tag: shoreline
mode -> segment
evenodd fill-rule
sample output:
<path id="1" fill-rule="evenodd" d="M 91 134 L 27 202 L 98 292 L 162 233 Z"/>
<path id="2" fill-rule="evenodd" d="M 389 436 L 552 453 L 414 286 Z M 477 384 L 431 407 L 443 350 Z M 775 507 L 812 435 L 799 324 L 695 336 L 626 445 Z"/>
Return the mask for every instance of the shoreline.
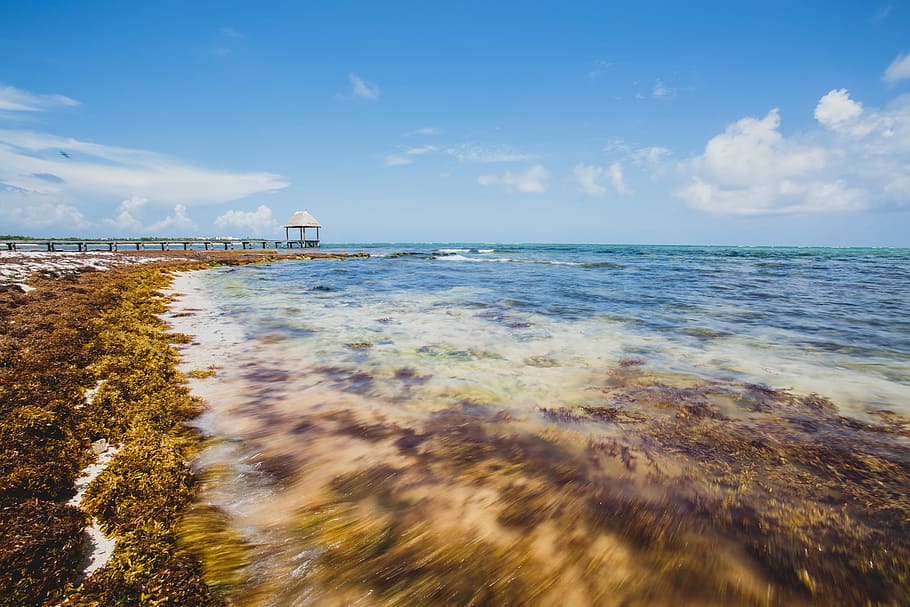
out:
<path id="1" fill-rule="evenodd" d="M 425 558 L 426 573 L 402 571 L 397 582 L 411 588 L 427 584 L 471 596 L 453 564 L 470 558 L 494 598 L 547 604 L 552 596 L 606 599 L 618 578 L 606 570 L 601 582 L 573 573 L 570 586 L 551 579 L 567 548 L 553 533 L 561 528 L 575 543 L 576 559 L 597 571 L 606 563 L 629 576 L 630 598 L 714 600 L 723 595 L 727 604 L 900 602 L 893 581 L 907 575 L 909 548 L 901 533 L 900 513 L 910 513 L 910 502 L 898 492 L 910 484 L 906 449 L 894 450 L 908 436 L 907 421 L 897 417 L 862 422 L 843 416 L 828 399 L 760 386 L 708 384 L 660 374 L 635 361 L 619 360 L 607 373 L 604 398 L 637 403 L 645 413 L 625 408 L 540 407 L 536 430 L 481 402 L 442 409 L 431 419 L 396 419 L 346 407 L 297 411 L 295 422 L 310 445 L 313 461 L 346 460 L 345 468 L 306 481 L 311 497 L 283 501 L 306 544 L 335 560 L 334 569 L 312 569 L 304 581 L 324 591 L 337 575 L 351 593 L 365 584 L 377 589 L 376 600 L 417 596 L 392 594 L 381 576 L 389 565 Z M 4 468 L 3 526 L 30 530 L 19 552 L 0 545 L 4 564 L 58 552 L 60 566 L 34 587 L 44 594 L 29 598 L 10 571 L 0 571 L 0 585 L 14 605 L 67 599 L 67 604 L 100 604 L 142 595 L 202 605 L 220 605 L 234 599 L 256 604 L 261 592 L 242 580 L 252 547 L 217 506 L 197 499 L 212 478 L 190 471 L 204 439 L 197 428 L 204 403 L 233 386 L 205 379 L 227 345 L 243 343 L 243 336 L 211 320 L 196 276 L 179 272 L 274 259 L 233 255 L 197 260 L 174 259 L 50 279 L 34 277 L 30 292 L 0 291 L 0 327 L 7 342 L 27 351 L 17 364 L 33 364 L 29 371 L 64 377 L 60 399 L 16 414 L 32 440 L 49 440 L 66 469 L 37 499 L 41 506 L 25 512 L 6 482 L 15 469 Z M 90 438 L 124 444 L 97 486 L 88 490 L 86 509 L 120 540 L 111 563 L 75 589 L 85 518 L 62 503 L 88 456 Z M 296 482 L 282 472 L 284 452 L 266 450 L 253 461 L 281 492 Z M 731 395 L 750 401 L 758 423 L 727 419 L 718 408 L 700 403 Z M 375 512 L 374 497 L 407 495 L 433 516 L 407 505 Z M 163 480 L 138 499 L 118 483 L 150 475 Z M 46 356 L 34 362 L 38 343 L 69 355 L 62 368 Z M 467 526 L 482 515 L 497 533 L 476 538 Z M 434 523 L 418 542 L 406 539 L 416 520 Z M 23 387 L 18 399 L 49 394 L 41 383 Z M 360 551 L 381 539 L 388 552 L 380 557 Z M 64 434 L 47 438 L 41 425 L 49 421 Z M 682 576 L 677 586 L 655 586 L 667 576 Z M 96 387 L 85 412 L 75 404 Z M 141 356 L 122 355 L 126 344 L 145 353 Z M 850 561 L 861 557 L 876 565 L 864 568 Z M 547 564 L 541 562 L 542 546 L 551 546 Z M 732 545 L 737 558 L 719 559 Z M 449 537 L 464 537 L 464 546 L 453 546 Z M 850 579 L 852 588 L 831 581 Z M 656 587 L 672 595 L 654 595 Z"/>
<path id="2" fill-rule="evenodd" d="M 176 525 L 194 495 L 196 481 L 187 464 L 200 438 L 183 423 L 199 414 L 202 402 L 190 393 L 176 366 L 178 359 L 173 346 L 189 338 L 171 332 L 159 317 L 168 301 L 162 293 L 176 270 L 275 261 L 273 252 L 209 252 L 188 257 L 180 252 L 163 255 L 159 252 L 99 254 L 91 253 L 21 253 L 0 256 L 0 340 L 4 349 L 0 377 L 0 529 L 0 605 L 38 605 L 60 602 L 77 605 L 101 604 L 155 597 L 184 604 L 222 605 L 222 598 L 205 584 L 198 560 L 176 545 Z M 117 541 L 110 561 L 76 586 L 88 556 L 89 518 L 97 520 L 103 533 Z M 77 491 L 76 479 L 93 459 L 91 444 L 100 440 L 122 445 L 111 461 L 85 488 L 79 509 L 68 502 Z M 285 259 L 314 259 L 314 255 L 281 256 Z M 319 258 L 348 257 L 343 254 L 319 254 Z M 141 479 L 156 479 L 150 486 Z"/>

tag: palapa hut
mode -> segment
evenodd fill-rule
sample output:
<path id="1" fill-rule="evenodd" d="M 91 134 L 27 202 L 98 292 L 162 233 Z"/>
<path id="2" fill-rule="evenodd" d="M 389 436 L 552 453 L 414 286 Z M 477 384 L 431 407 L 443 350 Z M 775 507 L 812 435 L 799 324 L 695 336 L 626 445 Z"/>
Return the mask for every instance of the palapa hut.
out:
<path id="1" fill-rule="evenodd" d="M 304 248 L 315 247 L 319 247 L 319 230 L 321 225 L 311 213 L 307 210 L 294 212 L 293 216 L 283 225 L 286 231 L 286 243 L 289 248 L 296 246 Z M 306 228 L 316 228 L 316 239 L 306 239 Z M 293 240 L 290 237 L 290 229 L 299 229 L 299 239 Z"/>

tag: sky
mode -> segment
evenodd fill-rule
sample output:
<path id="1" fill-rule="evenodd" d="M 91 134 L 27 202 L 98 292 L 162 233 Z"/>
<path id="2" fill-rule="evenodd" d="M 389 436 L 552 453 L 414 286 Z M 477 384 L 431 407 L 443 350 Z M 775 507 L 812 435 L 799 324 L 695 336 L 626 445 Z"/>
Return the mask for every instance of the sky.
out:
<path id="1" fill-rule="evenodd" d="M 910 246 L 910 1 L 900 2 L 362 2 L 68 2 L 0 0 L 0 233 L 40 236 L 283 236 L 281 225 L 296 210 L 307 209 L 321 221 L 323 242 L 561 242 L 659 244 L 845 246 Z"/>

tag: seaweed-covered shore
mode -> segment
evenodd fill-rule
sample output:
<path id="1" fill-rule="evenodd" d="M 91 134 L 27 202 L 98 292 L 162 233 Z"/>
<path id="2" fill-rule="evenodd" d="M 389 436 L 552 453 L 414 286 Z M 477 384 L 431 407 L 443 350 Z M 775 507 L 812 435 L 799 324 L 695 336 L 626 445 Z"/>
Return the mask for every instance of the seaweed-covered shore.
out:
<path id="1" fill-rule="evenodd" d="M 112 255 L 86 262 L 75 253 L 3 259 L 7 271 L 0 289 L 0 605 L 83 605 L 218 605 L 224 601 L 202 581 L 200 563 L 176 545 L 175 526 L 194 495 L 196 479 L 188 464 L 200 440 L 183 422 L 197 415 L 203 404 L 191 395 L 175 365 L 178 356 L 172 345 L 188 337 L 171 333 L 158 316 L 169 302 L 163 292 L 174 270 L 207 268 L 212 265 L 253 263 L 275 259 L 274 252 L 251 253 L 217 252 L 200 255 Z M 87 547 L 84 530 L 92 517 L 117 541 L 109 563 L 85 580 L 80 579 Z M 92 443 L 121 445 L 109 466 L 87 487 L 80 509 L 66 503 L 80 470 L 95 458 Z"/>
<path id="2" fill-rule="evenodd" d="M 602 368 L 583 402 L 544 402 L 530 411 L 507 410 L 493 395 L 455 388 L 427 415 L 403 415 L 397 400 L 386 407 L 369 387 L 387 381 L 410 393 L 429 380 L 413 368 L 317 366 L 299 371 L 333 390 L 329 404 L 257 398 L 249 436 L 267 438 L 245 464 L 260 471 L 276 492 L 269 506 L 285 561 L 265 574 L 261 558 L 274 547 L 243 537 L 230 513 L 205 499 L 210 488 L 237 480 L 216 464 L 198 476 L 189 464 L 204 444 L 185 423 L 203 409 L 178 370 L 176 345 L 190 340 L 158 319 L 173 298 L 164 293 L 175 270 L 268 260 L 268 256 L 180 259 L 31 280 L 27 294 L 13 287 L 0 292 L 0 605 L 264 605 L 305 600 L 310 604 L 443 605 L 904 605 L 910 601 L 910 422 L 887 410 L 870 410 L 865 418 L 848 417 L 825 397 L 662 371 L 640 358 L 621 358 Z M 118 541 L 110 562 L 86 579 L 78 579 L 85 548 L 83 530 L 91 517 Z M 66 504 L 80 469 L 93 458 L 91 444 L 103 439 L 121 450 L 87 490 L 80 510 Z M 345 348 L 360 360 L 379 347 L 368 341 L 348 341 Z M 279 385 L 286 374 L 263 363 L 255 372 Z M 557 368 L 555 360 L 533 359 L 535 369 Z M 176 310 L 170 316 L 191 320 L 200 311 Z"/>

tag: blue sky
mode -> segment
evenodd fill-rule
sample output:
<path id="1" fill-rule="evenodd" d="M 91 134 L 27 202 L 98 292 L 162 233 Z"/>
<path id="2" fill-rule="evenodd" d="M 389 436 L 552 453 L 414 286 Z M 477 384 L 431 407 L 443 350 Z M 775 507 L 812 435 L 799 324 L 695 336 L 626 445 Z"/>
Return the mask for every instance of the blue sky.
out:
<path id="1" fill-rule="evenodd" d="M 323 223 L 326 242 L 441 241 L 910 246 L 910 2 L 627 3 L 465 3 L 29 2 L 1 1 L 0 6 L 0 232 L 39 235 L 282 235 L 279 226 L 294 210 L 307 208 Z"/>

